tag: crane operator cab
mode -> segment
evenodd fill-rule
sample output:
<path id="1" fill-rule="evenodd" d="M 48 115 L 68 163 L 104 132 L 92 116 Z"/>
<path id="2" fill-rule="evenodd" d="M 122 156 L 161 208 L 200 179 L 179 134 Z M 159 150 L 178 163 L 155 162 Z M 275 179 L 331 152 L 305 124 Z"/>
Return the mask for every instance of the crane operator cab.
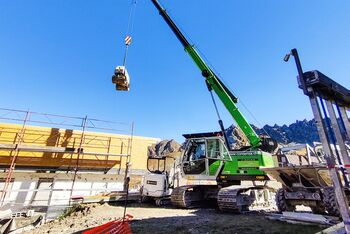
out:
<path id="1" fill-rule="evenodd" d="M 183 135 L 186 139 L 184 150 L 181 160 L 181 168 L 182 176 L 190 182 L 187 184 L 196 185 L 201 185 L 204 183 L 211 184 L 216 183 L 222 186 L 240 185 L 242 181 L 264 181 L 269 179 L 265 172 L 261 171 L 260 167 L 274 167 L 274 162 L 270 153 L 264 152 L 259 149 L 247 149 L 243 148 L 229 151 L 227 147 L 221 132 L 209 132 L 211 133 L 187 134 Z"/>
<path id="2" fill-rule="evenodd" d="M 231 161 L 230 155 L 228 150 L 219 132 L 214 132 L 212 133 L 190 134 L 183 135 L 186 139 L 185 148 L 182 160 L 182 170 L 185 175 L 193 175 L 196 177 L 204 176 L 210 179 L 210 178 L 215 179 L 223 165 L 223 161 L 227 160 Z"/>
<path id="3" fill-rule="evenodd" d="M 141 195 L 143 201 L 150 200 L 154 200 L 157 206 L 165 204 L 168 200 L 170 203 L 170 197 L 174 183 L 175 165 L 174 163 L 176 158 L 164 156 L 160 157 L 148 157 L 147 162 L 147 169 L 150 172 L 143 176 L 142 181 Z"/>
<path id="4" fill-rule="evenodd" d="M 112 83 L 116 84 L 116 90 L 123 91 L 129 91 L 130 84 L 130 80 L 129 75 L 125 66 L 117 66 L 115 69 L 114 74 L 112 77 Z"/>

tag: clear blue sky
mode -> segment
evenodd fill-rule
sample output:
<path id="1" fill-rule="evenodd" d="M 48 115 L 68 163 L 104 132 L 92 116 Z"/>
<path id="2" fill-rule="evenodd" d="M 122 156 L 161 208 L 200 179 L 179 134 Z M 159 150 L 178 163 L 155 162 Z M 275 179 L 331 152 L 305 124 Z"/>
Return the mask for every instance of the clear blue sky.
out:
<path id="1" fill-rule="evenodd" d="M 218 130 L 217 118 L 203 79 L 195 66 L 149 0 L 139 0 L 138 3 L 127 68 L 131 76 L 131 92 L 116 92 L 111 80 L 114 67 L 122 63 L 130 0 L 30 0 L 0 0 L 0 70 L 1 92 L 0 107 L 22 109 L 51 113 L 79 116 L 87 115 L 95 118 L 120 121 L 135 121 L 137 135 L 181 139 L 182 133 Z M 318 69 L 345 86 L 350 88 L 350 0 L 329 1 L 325 0 L 252 1 L 175 0 L 161 0 L 164 5 L 178 24 L 205 55 L 227 84 L 240 98 L 261 124 L 289 124 L 295 121 L 312 117 L 308 100 L 297 87 L 295 63 L 284 63 L 282 57 L 293 47 L 298 48 L 305 70 Z M 221 105 L 220 110 L 226 126 L 234 122 Z M 249 121 L 256 123 L 247 111 L 240 106 Z"/>

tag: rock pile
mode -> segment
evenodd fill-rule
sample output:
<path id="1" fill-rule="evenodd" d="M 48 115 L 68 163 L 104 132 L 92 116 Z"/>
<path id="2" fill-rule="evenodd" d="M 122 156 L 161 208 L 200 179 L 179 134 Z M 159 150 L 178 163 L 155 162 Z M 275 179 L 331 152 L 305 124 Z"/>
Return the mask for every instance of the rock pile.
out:
<path id="1" fill-rule="evenodd" d="M 153 145 L 148 147 L 148 157 L 155 157 L 166 156 L 172 153 L 174 153 L 181 152 L 182 148 L 181 144 L 180 144 L 173 139 L 169 140 L 163 140 L 157 144 Z"/>

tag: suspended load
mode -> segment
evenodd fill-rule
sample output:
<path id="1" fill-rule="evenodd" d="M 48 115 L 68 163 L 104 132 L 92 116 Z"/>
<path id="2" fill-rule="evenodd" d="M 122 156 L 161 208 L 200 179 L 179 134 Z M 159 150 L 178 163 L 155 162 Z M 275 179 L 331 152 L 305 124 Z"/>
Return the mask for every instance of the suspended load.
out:
<path id="1" fill-rule="evenodd" d="M 115 69 L 114 74 L 112 77 L 112 83 L 116 84 L 116 90 L 127 91 L 129 91 L 130 84 L 130 80 L 129 75 L 125 66 L 117 66 Z"/>
<path id="2" fill-rule="evenodd" d="M 114 71 L 114 75 L 112 77 L 112 83 L 116 84 L 116 90 L 121 91 L 129 91 L 130 83 L 130 78 L 126 68 L 126 61 L 128 52 L 128 48 L 131 43 L 132 39 L 131 34 L 133 26 L 133 19 L 134 17 L 137 0 L 132 0 L 132 6 L 130 10 L 128 26 L 127 35 L 124 41 L 125 41 L 125 50 L 123 64 L 122 66 L 117 66 Z"/>

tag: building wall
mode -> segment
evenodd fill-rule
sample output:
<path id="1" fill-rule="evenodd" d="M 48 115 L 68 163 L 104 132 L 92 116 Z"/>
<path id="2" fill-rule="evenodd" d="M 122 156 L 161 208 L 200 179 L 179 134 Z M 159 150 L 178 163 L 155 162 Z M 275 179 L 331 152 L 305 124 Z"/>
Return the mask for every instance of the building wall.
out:
<path id="1" fill-rule="evenodd" d="M 12 181 L 9 185 L 4 201 L 4 205 L 10 205 L 11 212 L 14 213 L 26 210 L 25 206 L 38 212 L 46 213 L 46 218 L 55 218 L 62 213 L 68 207 L 73 203 L 82 201 L 87 202 L 99 202 L 103 196 L 110 197 L 110 199 L 115 201 L 119 197 L 112 195 L 123 190 L 124 184 L 124 175 L 85 173 L 81 173 L 74 179 L 74 173 L 49 173 L 23 172 L 14 172 L 12 176 Z M 131 175 L 129 191 L 135 195 L 139 194 L 138 193 L 141 179 L 141 175 Z M 7 176 L 7 173 L 0 173 L 0 190 L 4 189 L 4 180 Z M 80 199 L 73 199 L 74 197 Z"/>
<path id="2" fill-rule="evenodd" d="M 120 172 L 125 168 L 126 158 L 119 155 L 128 155 L 131 150 L 132 171 L 145 171 L 147 166 L 147 147 L 160 141 L 160 139 L 156 138 L 137 136 L 133 136 L 131 146 L 131 136 L 119 134 L 92 132 L 85 132 L 82 144 L 81 141 L 82 131 L 76 130 L 31 126 L 26 126 L 22 135 L 21 133 L 22 125 L 5 123 L 0 123 L 0 167 L 5 168 L 9 166 L 13 155 L 18 155 L 16 162 L 16 169 L 51 170 L 72 170 L 78 165 L 79 170 L 114 172 Z M 20 141 L 19 151 L 13 150 Z M 79 160 L 78 159 L 79 151 L 85 154 L 80 153 Z"/>

